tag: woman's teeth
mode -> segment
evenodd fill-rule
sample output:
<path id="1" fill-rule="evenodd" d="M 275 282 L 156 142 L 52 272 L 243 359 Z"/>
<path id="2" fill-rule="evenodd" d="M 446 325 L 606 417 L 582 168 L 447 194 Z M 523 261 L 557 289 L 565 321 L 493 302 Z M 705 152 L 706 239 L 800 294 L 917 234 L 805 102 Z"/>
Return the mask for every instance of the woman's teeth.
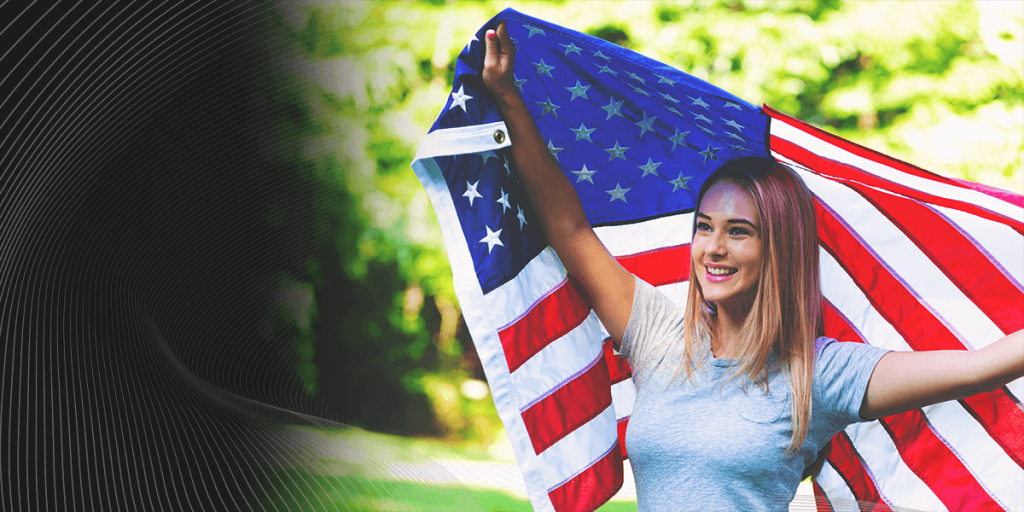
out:
<path id="1" fill-rule="evenodd" d="M 712 275 L 722 276 L 723 275 L 730 275 L 736 273 L 737 269 L 718 268 L 706 267 L 707 272 Z"/>

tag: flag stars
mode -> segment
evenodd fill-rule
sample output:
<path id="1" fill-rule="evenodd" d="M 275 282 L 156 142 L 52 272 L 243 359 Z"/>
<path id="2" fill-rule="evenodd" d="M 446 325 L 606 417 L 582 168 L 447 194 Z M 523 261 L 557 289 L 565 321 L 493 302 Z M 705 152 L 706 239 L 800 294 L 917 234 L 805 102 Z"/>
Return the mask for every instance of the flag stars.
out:
<path id="1" fill-rule="evenodd" d="M 742 131 L 744 127 L 736 122 L 736 121 L 731 119 L 719 118 L 724 121 L 725 121 L 725 124 L 736 129 L 737 129 L 738 132 L 742 132 Z"/>
<path id="2" fill-rule="evenodd" d="M 502 229 L 498 229 L 496 232 L 491 230 L 489 226 L 485 226 L 487 234 L 479 243 L 486 243 L 488 246 L 488 254 L 490 254 L 493 249 L 495 245 L 502 246 L 504 247 L 504 245 L 499 238 L 502 231 Z"/>
<path id="3" fill-rule="evenodd" d="M 690 176 L 684 177 L 681 172 L 675 180 L 669 180 L 669 183 L 674 185 L 672 192 L 674 192 L 681 188 L 687 190 L 689 190 L 687 183 L 691 178 Z"/>
<path id="4" fill-rule="evenodd" d="M 678 127 L 676 127 L 673 136 L 667 139 L 673 143 L 672 150 L 676 149 L 677 146 L 692 147 L 686 141 L 686 136 L 691 132 L 687 131 L 683 132 L 679 132 Z"/>
<path id="5" fill-rule="evenodd" d="M 714 147 L 710 144 L 708 144 L 708 148 L 703 151 L 699 152 L 700 155 L 704 157 L 703 163 L 706 164 L 708 160 L 717 160 L 717 153 L 721 148 Z"/>
<path id="6" fill-rule="evenodd" d="M 497 159 L 499 157 L 492 151 L 491 152 L 490 150 L 479 153 L 481 156 L 483 160 L 482 165 L 485 165 L 489 159 L 493 158 Z"/>
<path id="7" fill-rule="evenodd" d="M 698 126 L 699 129 L 705 133 L 712 136 L 716 136 L 719 135 L 715 132 L 709 129 L 702 126 Z"/>
<path id="8" fill-rule="evenodd" d="M 587 181 L 593 184 L 592 176 L 598 171 L 594 170 L 588 170 L 585 163 L 580 171 L 573 171 L 571 172 L 577 176 L 576 184 L 583 181 Z"/>
<path id="9" fill-rule="evenodd" d="M 504 192 L 502 187 L 500 190 L 500 198 L 496 202 L 502 205 L 502 213 L 504 214 L 507 209 L 511 208 L 511 204 L 509 202 L 507 193 Z"/>
<path id="10" fill-rule="evenodd" d="M 609 202 L 611 202 L 617 199 L 621 200 L 628 203 L 625 196 L 626 193 L 632 189 L 628 188 L 622 189 L 617 181 L 615 189 L 605 191 L 611 195 Z"/>
<path id="11" fill-rule="evenodd" d="M 564 148 L 556 147 L 554 146 L 553 141 L 549 139 L 547 147 L 550 153 L 555 157 L 557 162 L 559 160 L 558 153 L 564 150 Z"/>
<path id="12" fill-rule="evenodd" d="M 658 93 L 665 99 L 674 103 L 680 103 L 680 101 L 669 94 L 667 93 Z"/>
<path id="13" fill-rule="evenodd" d="M 618 158 L 625 160 L 624 156 L 624 152 L 631 148 L 627 147 L 621 147 L 616 140 L 614 147 L 603 149 L 610 154 L 609 161 L 613 159 Z"/>
<path id="14" fill-rule="evenodd" d="M 603 59 L 610 62 L 611 59 L 600 51 L 599 50 L 592 53 L 593 56 L 599 58 Z"/>
<path id="15" fill-rule="evenodd" d="M 581 49 L 574 44 L 571 41 L 568 45 L 564 44 L 559 45 L 566 49 L 564 55 L 568 55 L 570 53 L 580 54 Z"/>
<path id="16" fill-rule="evenodd" d="M 630 72 L 626 74 L 634 80 L 638 81 L 643 84 L 646 84 L 646 80 L 639 76 L 635 73 L 634 72 Z"/>
<path id="17" fill-rule="evenodd" d="M 699 96 L 695 98 L 690 96 L 686 96 L 691 100 L 692 100 L 691 105 L 699 106 L 709 110 L 709 105 L 705 102 Z"/>
<path id="18" fill-rule="evenodd" d="M 650 97 L 650 94 L 646 91 L 642 89 L 639 87 L 631 86 L 631 89 L 635 92 L 643 95 L 646 97 Z"/>
<path id="19" fill-rule="evenodd" d="M 522 86 L 528 79 L 520 79 L 514 74 L 513 73 L 514 80 L 514 84 L 521 94 L 522 93 L 524 92 Z"/>
<path id="20" fill-rule="evenodd" d="M 638 166 L 638 168 L 644 171 L 644 172 L 641 178 L 645 177 L 650 174 L 657 176 L 659 176 L 656 168 L 664 162 L 653 162 L 649 156 L 648 161 L 645 165 Z"/>
<path id="21" fill-rule="evenodd" d="M 582 122 L 578 129 L 569 129 L 576 134 L 576 141 L 583 139 L 587 140 L 589 142 L 593 142 L 590 136 L 597 128 L 591 129 L 586 128 Z"/>
<path id="22" fill-rule="evenodd" d="M 656 74 L 653 76 L 656 76 L 659 80 L 658 79 L 658 84 L 664 83 L 668 83 L 670 85 L 674 87 L 676 81 L 672 79 L 662 76 Z"/>
<path id="23" fill-rule="evenodd" d="M 730 101 L 728 101 L 724 104 L 724 108 L 734 108 L 738 110 L 743 110 L 741 106 L 740 105 Z"/>
<path id="24" fill-rule="evenodd" d="M 731 132 L 726 132 L 729 137 L 738 140 L 745 143 L 745 139 L 739 135 L 735 133 Z"/>
<path id="25" fill-rule="evenodd" d="M 471 184 L 468 180 L 466 183 L 467 189 L 463 196 L 469 198 L 470 206 L 473 207 L 473 202 L 475 198 L 482 198 L 482 195 L 476 190 L 479 184 L 479 180 L 476 182 Z"/>
<path id="26" fill-rule="evenodd" d="M 713 124 L 713 121 L 706 117 L 700 114 L 695 114 L 694 117 L 695 120 L 707 122 L 709 124 Z"/>
<path id="27" fill-rule="evenodd" d="M 518 212 L 517 216 L 516 216 L 519 221 L 519 225 L 521 232 L 524 225 L 528 225 L 528 223 L 525 218 L 524 212 L 521 206 L 517 205 Z"/>
<path id="28" fill-rule="evenodd" d="M 510 160 L 506 158 L 504 162 L 504 167 L 506 170 L 508 176 L 511 177 L 511 162 Z"/>
<path id="29" fill-rule="evenodd" d="M 535 67 L 537 71 L 538 75 L 546 75 L 549 77 L 553 77 L 550 73 L 551 70 L 555 69 L 555 67 L 546 64 L 542 58 L 539 63 L 532 63 Z"/>
<path id="30" fill-rule="evenodd" d="M 528 39 L 533 37 L 534 35 L 538 34 L 542 35 L 546 37 L 544 30 L 538 27 L 531 25 L 524 24 L 523 26 L 529 30 Z"/>
<path id="31" fill-rule="evenodd" d="M 750 150 L 743 146 L 739 145 L 729 145 L 730 150 L 737 153 L 742 152 L 750 152 Z"/>
<path id="32" fill-rule="evenodd" d="M 583 86 L 579 80 L 577 80 L 575 86 L 571 87 L 566 87 L 564 88 L 573 93 L 570 102 L 574 100 L 579 97 L 583 97 L 584 99 L 588 99 L 586 91 L 593 86 L 589 85 Z"/>
<path id="33" fill-rule="evenodd" d="M 643 115 L 643 119 L 635 124 L 641 128 L 641 132 L 639 137 L 641 137 L 648 131 L 653 131 L 653 123 L 657 116 L 652 117 L 648 118 L 648 116 L 644 110 Z"/>
<path id="34" fill-rule="evenodd" d="M 619 73 L 611 69 L 606 65 L 603 65 L 596 63 L 593 64 L 598 67 L 600 69 L 599 74 L 602 73 L 608 73 L 613 75 L 614 76 L 618 76 Z"/>
<path id="35" fill-rule="evenodd" d="M 450 110 L 458 106 L 462 108 L 466 113 L 466 101 L 474 97 L 464 94 L 464 86 L 460 85 L 459 91 L 451 93 L 452 103 L 448 110 Z"/>
<path id="36" fill-rule="evenodd" d="M 620 110 L 624 100 L 616 102 L 612 96 L 610 102 L 607 106 L 600 107 L 608 113 L 606 120 L 610 120 L 613 116 L 617 116 L 624 117 Z"/>
<path id="37" fill-rule="evenodd" d="M 667 110 L 677 115 L 682 116 L 682 115 L 683 114 L 673 107 L 668 107 Z"/>
<path id="38" fill-rule="evenodd" d="M 546 102 L 533 102 L 543 107 L 542 111 L 540 115 L 542 116 L 546 114 L 551 113 L 554 117 L 558 118 L 556 111 L 560 106 L 556 105 L 551 102 L 550 97 L 547 97 Z"/>

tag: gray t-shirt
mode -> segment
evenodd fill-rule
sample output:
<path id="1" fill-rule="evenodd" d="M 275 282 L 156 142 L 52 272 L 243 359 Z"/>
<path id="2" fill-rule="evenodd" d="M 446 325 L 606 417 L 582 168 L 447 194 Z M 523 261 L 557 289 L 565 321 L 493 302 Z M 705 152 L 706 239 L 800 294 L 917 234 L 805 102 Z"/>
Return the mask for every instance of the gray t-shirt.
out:
<path id="1" fill-rule="evenodd" d="M 819 450 L 834 435 L 851 423 L 862 421 L 859 411 L 871 373 L 886 350 L 864 344 L 821 338 L 815 341 L 816 355 L 813 382 L 811 421 L 806 439 L 795 459 L 784 454 L 793 434 L 789 383 L 773 351 L 769 361 L 768 395 L 742 375 L 723 385 L 724 380 L 735 371 L 736 360 L 719 359 L 712 356 L 706 339 L 700 347 L 704 362 L 688 381 L 683 375 L 672 381 L 682 359 L 683 311 L 655 288 L 638 278 L 631 315 L 619 351 L 631 363 L 637 394 L 626 435 L 626 445 L 636 482 L 639 511 L 698 510 L 786 510 L 796 491 L 804 468 L 814 461 Z M 748 382 L 746 395 L 739 386 Z"/>

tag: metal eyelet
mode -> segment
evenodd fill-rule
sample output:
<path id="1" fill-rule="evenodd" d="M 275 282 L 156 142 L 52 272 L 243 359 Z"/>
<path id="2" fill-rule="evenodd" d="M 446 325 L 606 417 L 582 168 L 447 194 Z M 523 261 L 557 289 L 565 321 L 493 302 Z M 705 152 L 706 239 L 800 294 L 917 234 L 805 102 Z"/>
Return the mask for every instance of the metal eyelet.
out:
<path id="1" fill-rule="evenodd" d="M 504 142 L 505 137 L 505 133 L 501 130 L 497 130 L 494 134 L 494 139 L 496 143 L 500 144 Z"/>

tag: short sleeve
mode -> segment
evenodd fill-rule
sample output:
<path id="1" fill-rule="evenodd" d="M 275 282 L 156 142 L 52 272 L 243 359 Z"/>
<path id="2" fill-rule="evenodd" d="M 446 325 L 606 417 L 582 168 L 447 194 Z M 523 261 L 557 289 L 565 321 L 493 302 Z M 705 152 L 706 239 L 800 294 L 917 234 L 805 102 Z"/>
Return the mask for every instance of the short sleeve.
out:
<path id="1" fill-rule="evenodd" d="M 836 428 L 841 429 L 850 424 L 865 421 L 860 415 L 860 410 L 872 372 L 880 359 L 888 350 L 857 342 L 839 342 L 833 339 L 823 337 L 816 340 L 815 385 L 819 390 L 822 408 Z"/>
<path id="2" fill-rule="evenodd" d="M 625 330 L 619 352 L 635 369 L 658 345 L 681 340 L 683 331 L 684 310 L 650 284 L 635 276 L 636 283 L 631 314 Z"/>

